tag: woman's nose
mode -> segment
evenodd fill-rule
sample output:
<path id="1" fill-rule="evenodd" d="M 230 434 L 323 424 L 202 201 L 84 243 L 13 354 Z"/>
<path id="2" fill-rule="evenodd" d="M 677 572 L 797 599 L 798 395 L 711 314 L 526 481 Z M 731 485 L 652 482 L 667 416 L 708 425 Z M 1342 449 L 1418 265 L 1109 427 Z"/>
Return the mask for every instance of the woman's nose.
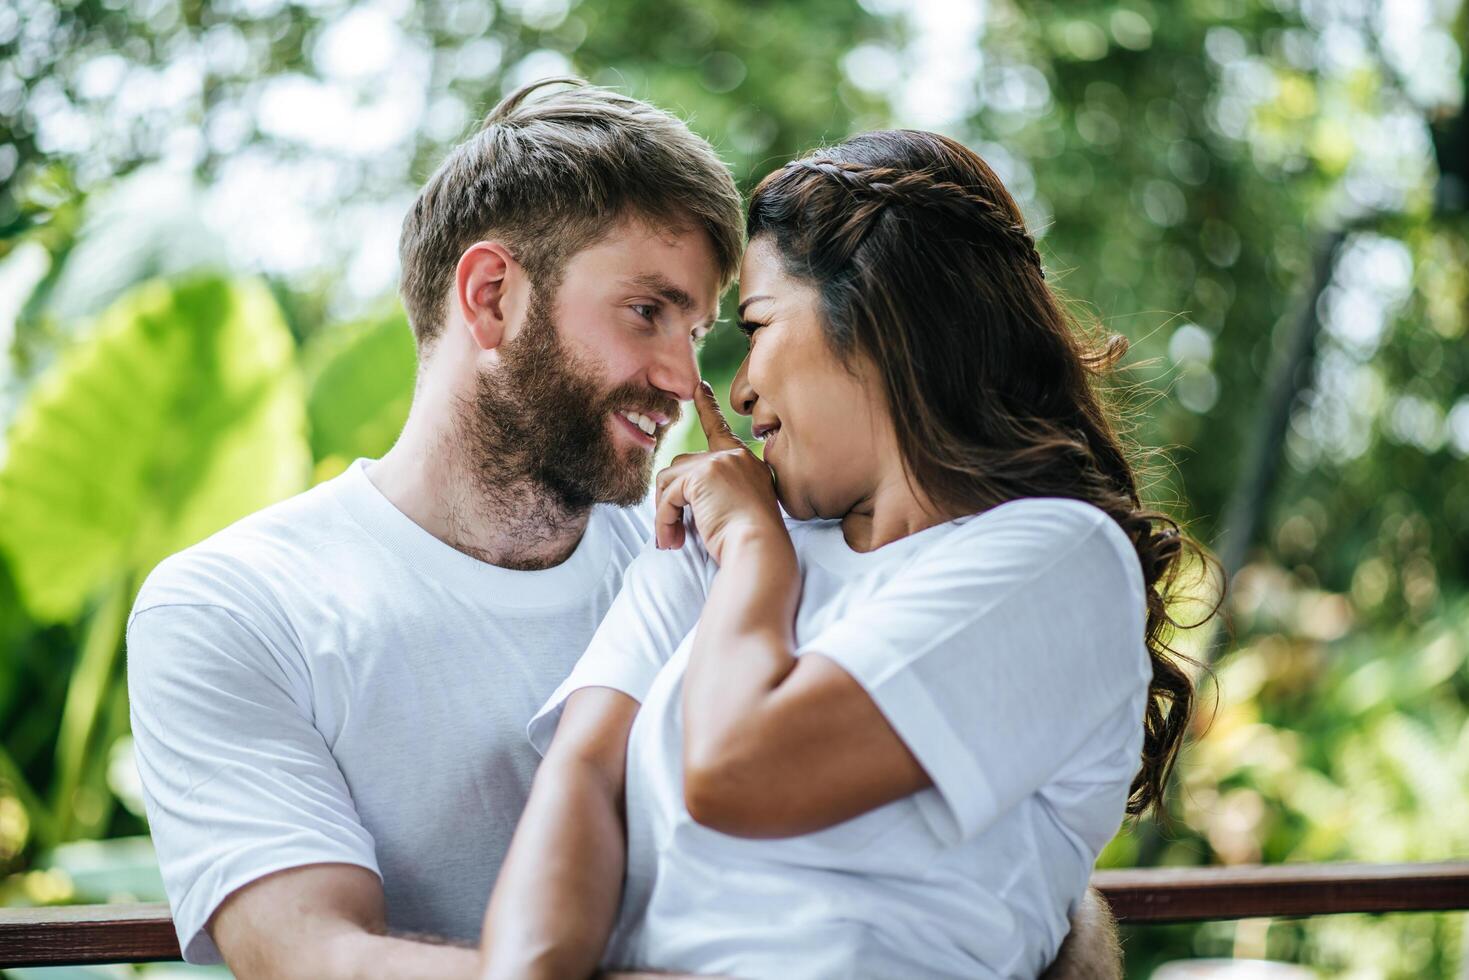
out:
<path id="1" fill-rule="evenodd" d="M 731 385 L 730 398 L 731 407 L 738 413 L 745 416 L 751 415 L 758 400 L 758 396 L 748 381 L 748 355 L 741 363 L 739 368 Z"/>

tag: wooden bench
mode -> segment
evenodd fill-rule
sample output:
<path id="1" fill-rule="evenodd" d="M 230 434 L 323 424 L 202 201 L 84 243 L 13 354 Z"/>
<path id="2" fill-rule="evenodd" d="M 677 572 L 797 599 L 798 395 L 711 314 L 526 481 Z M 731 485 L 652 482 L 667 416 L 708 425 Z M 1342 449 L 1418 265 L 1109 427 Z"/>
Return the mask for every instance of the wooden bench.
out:
<path id="1" fill-rule="evenodd" d="M 1268 917 L 1292 917 L 1355 912 L 1371 913 L 1469 910 L 1469 861 L 1430 864 L 1319 864 L 1194 868 L 1165 868 L 1099 871 L 1092 878 L 1121 924 L 1139 924 Z M 180 953 L 166 904 L 146 904 L 0 909 L 0 967 L 92 964 L 178 960 Z"/>

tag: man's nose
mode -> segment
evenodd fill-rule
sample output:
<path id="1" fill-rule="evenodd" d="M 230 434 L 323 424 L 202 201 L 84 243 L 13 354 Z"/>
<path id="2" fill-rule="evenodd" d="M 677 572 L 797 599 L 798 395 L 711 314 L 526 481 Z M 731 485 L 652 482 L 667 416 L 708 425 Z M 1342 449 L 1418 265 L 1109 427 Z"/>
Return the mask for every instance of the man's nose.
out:
<path id="1" fill-rule="evenodd" d="M 695 391 L 701 379 L 695 347 L 691 337 L 670 338 L 660 345 L 654 362 L 649 373 L 649 380 L 652 385 L 681 401 L 688 401 L 694 398 Z"/>

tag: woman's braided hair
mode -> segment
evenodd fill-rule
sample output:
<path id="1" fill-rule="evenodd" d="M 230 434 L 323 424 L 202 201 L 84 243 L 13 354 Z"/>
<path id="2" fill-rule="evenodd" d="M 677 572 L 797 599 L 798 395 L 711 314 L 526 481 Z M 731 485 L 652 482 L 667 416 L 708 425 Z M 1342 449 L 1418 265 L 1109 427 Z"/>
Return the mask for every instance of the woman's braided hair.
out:
<path id="1" fill-rule="evenodd" d="M 863 233 L 884 209 L 892 207 L 916 208 L 982 229 L 996 248 L 1010 248 L 1034 265 L 1036 271 L 1044 277 L 1041 257 L 1023 223 L 992 199 L 951 181 L 937 179 L 930 173 L 886 167 L 873 167 L 824 159 L 803 159 L 787 163 L 786 169 L 803 170 L 824 176 L 850 192 L 857 203 L 839 231 L 842 240 L 838 246 L 855 253 Z"/>
<path id="2" fill-rule="evenodd" d="M 1145 641 L 1152 665 L 1141 765 L 1128 798 L 1128 812 L 1163 811 L 1163 792 L 1196 698 L 1186 658 L 1169 644 L 1178 627 L 1169 606 L 1188 550 L 1201 560 L 1191 567 L 1207 571 L 1213 560 L 1167 515 L 1142 506 L 1134 470 L 1102 395 L 1101 380 L 1128 349 L 1123 337 L 1093 338 L 1068 316 L 1045 280 L 1041 260 L 1018 207 L 997 176 L 979 156 L 950 138 L 924 132 L 886 131 L 863 134 L 774 171 L 754 191 L 747 226 L 748 238 L 772 240 L 788 273 L 818 290 L 827 339 L 841 358 L 868 357 L 881 376 L 909 476 L 936 505 L 952 513 L 972 513 L 1023 497 L 1065 497 L 1089 502 L 1113 518 L 1132 542 L 1141 566 L 1147 599 Z"/>

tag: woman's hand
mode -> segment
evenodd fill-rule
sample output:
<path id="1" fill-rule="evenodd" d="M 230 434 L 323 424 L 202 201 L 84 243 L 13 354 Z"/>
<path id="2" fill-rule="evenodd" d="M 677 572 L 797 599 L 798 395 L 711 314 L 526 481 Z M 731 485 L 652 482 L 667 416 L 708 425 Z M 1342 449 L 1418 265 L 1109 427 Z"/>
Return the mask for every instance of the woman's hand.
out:
<path id="1" fill-rule="evenodd" d="M 788 542 L 769 467 L 755 455 L 732 433 L 707 382 L 701 382 L 693 399 L 709 445 L 708 452 L 679 455 L 658 475 L 655 537 L 659 548 L 678 549 L 684 544 L 683 510 L 688 505 L 708 553 L 722 566 L 727 543 L 748 534 L 758 536 L 773 535 Z"/>

